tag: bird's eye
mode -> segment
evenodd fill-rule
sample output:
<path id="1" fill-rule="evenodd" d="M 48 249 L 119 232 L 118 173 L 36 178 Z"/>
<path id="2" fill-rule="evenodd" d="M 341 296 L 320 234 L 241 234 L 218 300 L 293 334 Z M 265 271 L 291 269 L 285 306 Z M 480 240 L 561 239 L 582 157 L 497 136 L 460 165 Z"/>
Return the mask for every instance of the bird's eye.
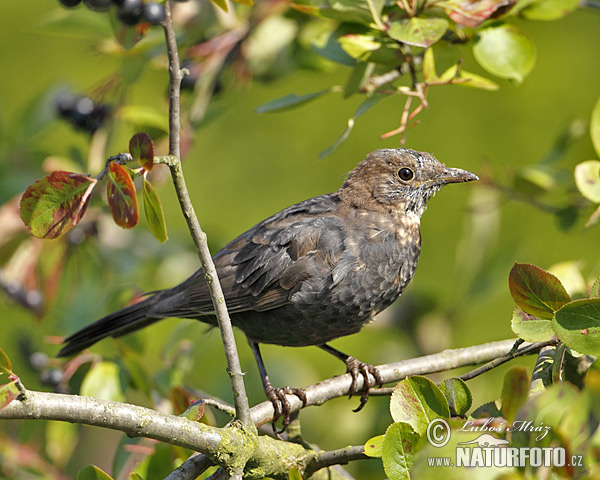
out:
<path id="1" fill-rule="evenodd" d="M 410 168 L 404 167 L 400 169 L 399 170 L 397 174 L 400 179 L 404 181 L 409 181 L 414 178 L 414 173 Z"/>

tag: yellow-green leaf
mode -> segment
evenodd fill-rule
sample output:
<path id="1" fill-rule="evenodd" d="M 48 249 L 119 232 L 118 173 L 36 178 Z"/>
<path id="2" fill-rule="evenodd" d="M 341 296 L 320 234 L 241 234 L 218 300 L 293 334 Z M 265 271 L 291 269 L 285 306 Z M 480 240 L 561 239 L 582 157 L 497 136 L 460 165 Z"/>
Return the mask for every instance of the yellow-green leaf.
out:
<path id="1" fill-rule="evenodd" d="M 521 83 L 534 67 L 536 54 L 534 44 L 521 30 L 514 26 L 506 24 L 501 24 L 479 30 L 479 38 L 473 47 L 474 56 L 480 65 L 489 72 L 499 77 L 514 80 Z"/>
<path id="2" fill-rule="evenodd" d="M 144 177 L 143 186 L 143 200 L 145 216 L 149 227 L 154 237 L 162 243 L 166 242 L 168 238 L 165 218 L 161 202 L 155 190 L 149 182 Z"/>

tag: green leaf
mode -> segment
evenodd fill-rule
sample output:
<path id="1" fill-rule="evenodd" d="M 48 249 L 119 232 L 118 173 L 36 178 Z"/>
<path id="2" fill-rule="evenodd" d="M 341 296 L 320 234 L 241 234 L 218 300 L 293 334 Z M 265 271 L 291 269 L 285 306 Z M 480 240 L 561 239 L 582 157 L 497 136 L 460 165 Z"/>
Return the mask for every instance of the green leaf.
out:
<path id="1" fill-rule="evenodd" d="M 289 94 L 283 97 L 271 101 L 258 107 L 255 111 L 258 113 L 269 113 L 277 111 L 285 111 L 307 103 L 333 91 L 336 87 L 330 87 L 330 88 L 316 92 L 299 96 L 295 94 Z"/>
<path id="2" fill-rule="evenodd" d="M 393 419 L 397 422 L 404 422 L 409 424 L 413 427 L 414 431 L 421 435 L 425 433 L 430 422 L 436 418 L 446 418 L 450 416 L 450 413 L 447 400 L 440 389 L 428 378 L 421 376 L 411 376 L 399 382 L 394 389 L 390 402 L 390 411 Z"/>
<path id="3" fill-rule="evenodd" d="M 321 9 L 321 13 L 323 16 L 344 22 L 357 23 L 364 25 L 369 25 L 372 21 L 372 14 L 368 4 L 366 1 L 347 0 L 330 0 L 329 3 L 331 8 L 325 8 Z"/>
<path id="4" fill-rule="evenodd" d="M 446 398 L 448 402 L 451 414 L 460 416 L 464 416 L 471 407 L 472 405 L 472 394 L 466 383 L 461 378 L 453 377 L 442 382 L 439 386 L 440 389 Z"/>
<path id="5" fill-rule="evenodd" d="M 342 48 L 338 40 L 340 38 L 349 32 L 345 25 L 341 25 L 338 29 L 329 35 L 322 35 L 315 38 L 311 44 L 311 49 L 319 55 L 331 61 L 345 66 L 352 67 L 356 64 L 355 60 L 346 53 Z"/>
<path id="6" fill-rule="evenodd" d="M 351 57 L 358 60 L 366 60 L 370 53 L 380 48 L 381 44 L 381 41 L 377 39 L 372 35 L 352 34 L 347 34 L 340 37 L 338 40 L 343 50 Z"/>
<path id="7" fill-rule="evenodd" d="M 385 5 L 385 0 L 366 0 L 368 6 L 372 16 L 373 20 L 379 29 L 384 29 L 385 27 L 381 19 L 381 14 Z"/>
<path id="8" fill-rule="evenodd" d="M 347 140 L 354 126 L 356 119 L 361 116 L 377 104 L 381 100 L 387 96 L 380 94 L 374 94 L 373 96 L 369 97 L 360 104 L 352 117 L 348 119 L 347 127 L 337 140 L 328 148 L 319 154 L 319 159 L 322 159 L 331 153 Z"/>
<path id="9" fill-rule="evenodd" d="M 600 355 L 600 298 L 585 299 L 576 300 L 565 305 L 556 312 L 553 327 L 559 339 L 572 349 L 580 353 L 597 356 Z"/>
<path id="10" fill-rule="evenodd" d="M 348 98 L 355 93 L 357 93 L 367 80 L 370 76 L 374 69 L 375 65 L 370 63 L 363 62 L 359 62 L 353 69 L 344 88 L 343 95 L 344 98 Z"/>
<path id="11" fill-rule="evenodd" d="M 600 204 L 596 209 L 590 216 L 586 222 L 585 227 L 586 228 L 588 228 L 594 225 L 600 221 Z"/>
<path id="12" fill-rule="evenodd" d="M 478 75 L 467 71 L 463 69 L 461 69 L 458 76 L 458 80 L 464 80 L 455 84 L 457 85 L 465 87 L 483 89 L 481 90 L 495 91 L 499 89 L 499 85 L 491 80 L 487 78 Z"/>
<path id="13" fill-rule="evenodd" d="M 415 462 L 415 448 L 416 444 L 419 439 L 419 435 L 413 431 L 412 426 L 406 423 L 398 422 L 390 425 L 386 431 L 383 442 L 382 455 L 382 460 L 385 472 L 389 480 L 405 480 L 410 479 L 410 470 Z"/>
<path id="14" fill-rule="evenodd" d="M 168 119 L 167 115 L 156 109 L 151 107 L 140 105 L 126 105 L 116 110 L 116 115 L 118 118 L 131 124 L 131 125 L 157 129 L 165 132 L 167 131 Z"/>
<path id="15" fill-rule="evenodd" d="M 213 4 L 217 6 L 226 13 L 228 12 L 228 5 L 226 0 L 210 0 Z"/>
<path id="16" fill-rule="evenodd" d="M 100 399 L 116 401 L 124 401 L 124 395 L 120 379 L 120 370 L 117 364 L 111 362 L 104 361 L 93 364 L 87 373 L 82 382 L 80 390 L 80 395 L 88 396 Z"/>
<path id="17" fill-rule="evenodd" d="M 143 200 L 145 216 L 151 231 L 155 238 L 162 243 L 166 242 L 168 238 L 165 218 L 164 213 L 160 199 L 151 184 L 144 178 L 143 185 Z"/>
<path id="18" fill-rule="evenodd" d="M 319 159 L 322 159 L 330 154 L 334 151 L 347 140 L 354 126 L 355 122 L 354 116 L 348 119 L 346 129 L 342 133 L 334 142 L 331 146 L 326 149 L 319 154 Z"/>
<path id="19" fill-rule="evenodd" d="M 76 480 L 113 480 L 112 477 L 99 468 L 93 465 L 89 465 L 84 467 L 79 471 L 77 475 Z"/>
<path id="20" fill-rule="evenodd" d="M 595 203 L 600 203 L 600 161 L 596 160 L 589 160 L 578 164 L 575 168 L 574 175 L 576 185 L 582 195 L 589 200 Z"/>
<path id="21" fill-rule="evenodd" d="M 191 404 L 186 410 L 178 416 L 184 417 L 190 420 L 198 422 L 204 415 L 205 405 L 204 400 L 200 399 Z"/>
<path id="22" fill-rule="evenodd" d="M 388 35 L 392 38 L 403 43 L 426 48 L 440 40 L 448 28 L 448 21 L 440 18 L 423 18 L 411 17 L 413 18 L 391 22 L 390 26 L 388 30 Z"/>
<path id="23" fill-rule="evenodd" d="M 289 480 L 303 480 L 301 475 L 300 472 L 297 467 L 294 467 L 289 470 L 288 475 Z"/>
<path id="24" fill-rule="evenodd" d="M 78 441 L 79 437 L 79 427 L 75 424 L 64 422 L 47 422 L 45 433 L 45 448 L 48 455 L 56 467 L 63 468 L 72 457 L 74 448 Z"/>
<path id="25" fill-rule="evenodd" d="M 529 376 L 525 367 L 521 366 L 516 366 L 508 370 L 504 377 L 504 382 L 501 396 L 503 417 L 507 419 L 510 425 L 513 421 L 518 411 L 527 399 L 528 391 L 530 380 Z"/>
<path id="26" fill-rule="evenodd" d="M 139 217 L 139 211 L 136 190 L 128 170 L 123 166 L 113 161 L 109 163 L 108 169 L 107 192 L 108 203 L 115 223 L 121 227 L 127 229 L 133 228 L 138 223 Z"/>
<path id="27" fill-rule="evenodd" d="M 542 319 L 528 314 L 518 307 L 516 307 L 513 313 L 511 323 L 511 327 L 514 333 L 520 338 L 530 342 L 540 342 L 548 340 L 554 336 L 554 332 L 552 328 L 552 322 L 548 319 Z"/>
<path id="28" fill-rule="evenodd" d="M 595 281 L 590 289 L 590 295 L 589 293 L 590 298 L 600 298 L 600 277 L 598 277 Z"/>
<path id="29" fill-rule="evenodd" d="M 502 24 L 479 30 L 479 38 L 473 46 L 473 53 L 479 64 L 487 71 L 499 77 L 514 80 L 521 83 L 533 68 L 535 61 L 535 48 L 533 42 L 521 30 L 511 25 Z"/>
<path id="30" fill-rule="evenodd" d="M 562 18 L 577 8 L 579 4 L 579 0 L 535 0 L 522 10 L 521 10 L 520 14 L 524 17 L 531 20 L 543 20 L 547 21 L 556 20 Z"/>
<path id="31" fill-rule="evenodd" d="M 383 447 L 384 435 L 379 435 L 369 439 L 364 446 L 364 452 L 367 456 L 371 457 L 378 458 L 382 457 L 383 453 Z"/>
<path id="32" fill-rule="evenodd" d="M 599 157 L 600 155 L 600 97 L 593 108 L 590 124 L 590 135 L 596 152 Z"/>
<path id="33" fill-rule="evenodd" d="M 53 239 L 59 237 L 77 225 L 86 211 L 93 189 L 97 181 L 93 178 L 83 174 L 63 171 L 55 171 L 28 187 L 21 199 L 20 208 L 21 217 L 24 223 L 35 237 Z"/>
<path id="34" fill-rule="evenodd" d="M 439 41 L 425 51 L 423 59 L 423 73 L 425 80 L 429 82 L 440 81 L 448 81 L 455 77 L 457 71 L 460 54 L 459 50 L 453 45 L 445 41 Z"/>
<path id="35" fill-rule="evenodd" d="M 130 472 L 130 480 L 144 480 L 142 476 L 136 472 Z"/>
<path id="36" fill-rule="evenodd" d="M 9 374 L 12 372 L 12 364 L 9 357 L 8 356 L 0 346 L 0 372 L 3 372 Z"/>
<path id="37" fill-rule="evenodd" d="M 16 385 L 12 380 L 8 383 L 0 386 L 0 409 L 1 409 L 8 405 L 13 400 L 19 396 L 19 391 Z"/>
<path id="38" fill-rule="evenodd" d="M 544 319 L 552 319 L 555 311 L 556 311 L 571 300 L 568 294 L 558 278 L 536 266 L 529 264 L 521 264 L 516 262 L 509 275 L 509 288 L 514 301 L 522 310 L 531 315 Z"/>
<path id="39" fill-rule="evenodd" d="M 149 171 L 153 168 L 154 150 L 154 144 L 152 139 L 148 133 L 140 132 L 132 136 L 129 143 L 129 151 L 135 161 L 139 162 L 145 170 Z"/>

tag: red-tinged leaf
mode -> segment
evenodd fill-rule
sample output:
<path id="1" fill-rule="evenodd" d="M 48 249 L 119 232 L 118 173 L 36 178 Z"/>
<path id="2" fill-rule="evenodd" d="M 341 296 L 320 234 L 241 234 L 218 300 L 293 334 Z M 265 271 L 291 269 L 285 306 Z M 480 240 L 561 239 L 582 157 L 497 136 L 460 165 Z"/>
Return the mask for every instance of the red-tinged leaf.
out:
<path id="1" fill-rule="evenodd" d="M 516 0 L 450 0 L 441 4 L 442 7 L 446 9 L 450 18 L 457 24 L 471 28 L 475 28 L 488 19 L 498 18 L 506 13 L 516 4 Z"/>
<path id="2" fill-rule="evenodd" d="M 149 182 L 144 177 L 143 188 L 143 200 L 145 216 L 149 227 L 152 233 L 156 239 L 163 243 L 168 239 L 165 218 L 161 202 L 155 190 Z"/>
<path id="3" fill-rule="evenodd" d="M 67 232 L 79 223 L 88 206 L 92 191 L 97 180 L 83 174 L 64 171 L 56 171 L 37 181 L 26 190 L 22 197 L 20 205 L 21 217 L 24 223 L 35 237 L 52 239 L 57 238 Z"/>
<path id="4" fill-rule="evenodd" d="M 10 374 L 12 371 L 12 364 L 9 358 L 1 347 L 0 348 L 0 373 L 2 372 Z"/>
<path id="5" fill-rule="evenodd" d="M 142 132 L 136 134 L 130 139 L 129 146 L 129 151 L 133 158 L 140 163 L 145 170 L 149 171 L 153 168 L 154 148 L 154 144 L 152 139 L 149 134 Z"/>
<path id="6" fill-rule="evenodd" d="M 552 323 L 550 319 L 542 319 L 524 312 L 521 308 L 516 307 L 513 313 L 511 324 L 512 330 L 518 337 L 530 342 L 540 342 L 549 340 L 554 336 L 554 332 L 552 328 Z"/>
<path id="7" fill-rule="evenodd" d="M 205 408 L 205 401 L 201 399 L 194 402 L 182 413 L 178 416 L 184 417 L 190 420 L 198 422 L 203 416 Z"/>
<path id="8" fill-rule="evenodd" d="M 12 382 L 0 386 L 0 410 L 6 406 L 13 400 L 19 396 L 19 391 L 15 383 L 11 381 Z"/>
<path id="9" fill-rule="evenodd" d="M 570 297 L 558 278 L 540 268 L 530 264 L 521 264 L 516 262 L 509 275 L 509 288 L 514 301 L 522 310 L 531 315 L 544 319 L 552 319 L 555 311 L 559 310 L 562 306 L 571 301 Z"/>
<path id="10" fill-rule="evenodd" d="M 128 229 L 132 228 L 138 223 L 139 217 L 139 211 L 136 190 L 130 175 L 127 169 L 121 165 L 115 162 L 111 162 L 108 167 L 107 196 L 108 201 L 111 212 L 116 224 L 123 228 Z"/>
<path id="11" fill-rule="evenodd" d="M 381 435 L 370 438 L 364 445 L 364 452 L 367 456 L 375 458 L 380 458 L 382 455 L 383 443 L 384 439 L 384 435 Z"/>

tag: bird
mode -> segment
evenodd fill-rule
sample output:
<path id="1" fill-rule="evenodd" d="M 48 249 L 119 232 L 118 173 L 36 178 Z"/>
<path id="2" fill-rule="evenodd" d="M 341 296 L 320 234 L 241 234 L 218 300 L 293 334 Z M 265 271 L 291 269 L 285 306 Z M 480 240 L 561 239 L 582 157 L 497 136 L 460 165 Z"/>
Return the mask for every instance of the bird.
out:
<path id="1" fill-rule="evenodd" d="M 391 305 L 401 294 L 414 275 L 421 251 L 420 221 L 429 201 L 444 185 L 479 180 L 476 175 L 465 170 L 447 167 L 430 154 L 405 148 L 374 150 L 352 170 L 336 192 L 317 196 L 288 207 L 257 224 L 227 244 L 213 256 L 232 324 L 244 333 L 257 361 L 266 395 L 273 404 L 275 420 L 282 415 L 284 428 L 289 422 L 289 402 L 286 395 L 296 395 L 306 405 L 306 396 L 303 389 L 288 387 L 274 388 L 270 381 L 260 353 L 259 344 L 272 344 L 291 347 L 317 346 L 343 361 L 352 377 L 350 395 L 357 392 L 357 378 L 364 377 L 359 411 L 367 401 L 369 387 L 384 383 L 376 368 L 332 347 L 327 343 L 337 338 L 357 333 L 380 312 Z M 162 319 L 172 317 L 195 319 L 216 327 L 217 322 L 203 270 L 199 269 L 179 285 L 150 294 L 144 299 L 98 320 L 66 338 L 58 356 L 63 357 L 75 354 L 106 337 L 119 337 L 146 327 Z"/>

